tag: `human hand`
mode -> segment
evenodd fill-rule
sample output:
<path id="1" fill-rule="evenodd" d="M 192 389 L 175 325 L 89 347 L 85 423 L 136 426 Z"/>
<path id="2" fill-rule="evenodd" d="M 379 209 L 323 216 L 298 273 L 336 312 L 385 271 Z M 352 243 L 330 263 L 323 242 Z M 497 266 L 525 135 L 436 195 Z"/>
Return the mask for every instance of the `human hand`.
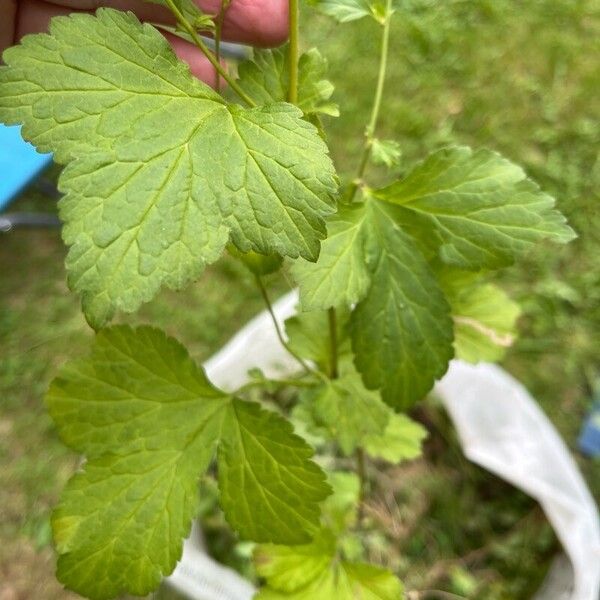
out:
<path id="1" fill-rule="evenodd" d="M 142 21 L 158 22 L 172 25 L 176 22 L 169 11 L 159 6 L 147 3 L 142 0 L 2 0 L 3 7 L 0 17 L 0 52 L 19 41 L 24 34 L 46 31 L 51 18 L 57 15 L 66 15 L 76 11 L 93 12 L 97 7 L 104 6 L 135 12 Z M 286 40 L 288 29 L 288 0 L 231 0 L 223 26 L 223 39 L 262 47 L 277 46 Z M 188 63 L 196 76 L 214 87 L 216 83 L 216 73 L 206 57 L 199 52 L 196 47 L 173 35 L 165 34 L 177 55 Z M 209 14 L 218 14 L 222 0 L 195 0 L 202 9 Z"/>

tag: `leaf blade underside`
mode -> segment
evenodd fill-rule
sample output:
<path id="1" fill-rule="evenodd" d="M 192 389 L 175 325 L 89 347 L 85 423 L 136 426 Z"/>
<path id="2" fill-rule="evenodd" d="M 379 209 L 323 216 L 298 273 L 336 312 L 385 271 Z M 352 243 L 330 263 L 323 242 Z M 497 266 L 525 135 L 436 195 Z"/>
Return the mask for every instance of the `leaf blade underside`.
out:
<path id="1" fill-rule="evenodd" d="M 54 151 L 57 162 L 67 164 L 59 186 L 66 195 L 60 204 L 64 241 L 71 247 L 67 262 L 70 286 L 81 295 L 87 318 L 97 329 L 118 309 L 130 312 L 152 297 L 163 284 L 178 289 L 199 275 L 205 265 L 218 259 L 229 237 L 242 250 L 316 259 L 325 230 L 324 217 L 334 211 L 333 200 L 337 183 L 326 147 L 313 126 L 302 119 L 302 111 L 284 102 L 250 109 L 228 104 L 208 86 L 193 78 L 185 64 L 178 61 L 164 37 L 150 25 L 142 25 L 133 14 L 100 8 L 95 16 L 80 14 L 52 19 L 50 34 L 29 35 L 3 55 L 8 66 L 0 67 L 0 119 L 7 124 L 24 123 L 23 135 L 43 151 Z"/>

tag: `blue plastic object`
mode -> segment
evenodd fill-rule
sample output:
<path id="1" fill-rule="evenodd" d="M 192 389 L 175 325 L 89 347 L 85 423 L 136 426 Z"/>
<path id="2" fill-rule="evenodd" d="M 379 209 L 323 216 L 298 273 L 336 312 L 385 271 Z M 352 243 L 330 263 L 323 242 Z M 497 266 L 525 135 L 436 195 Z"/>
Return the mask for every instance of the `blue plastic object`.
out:
<path id="1" fill-rule="evenodd" d="M 596 395 L 596 401 L 591 412 L 584 423 L 578 441 L 578 446 L 581 452 L 589 457 L 596 458 L 600 457 L 600 391 Z"/>
<path id="2" fill-rule="evenodd" d="M 52 163 L 52 154 L 39 154 L 33 146 L 22 139 L 20 132 L 20 127 L 9 127 L 0 125 L 0 213 L 4 210 L 16 197 Z"/>

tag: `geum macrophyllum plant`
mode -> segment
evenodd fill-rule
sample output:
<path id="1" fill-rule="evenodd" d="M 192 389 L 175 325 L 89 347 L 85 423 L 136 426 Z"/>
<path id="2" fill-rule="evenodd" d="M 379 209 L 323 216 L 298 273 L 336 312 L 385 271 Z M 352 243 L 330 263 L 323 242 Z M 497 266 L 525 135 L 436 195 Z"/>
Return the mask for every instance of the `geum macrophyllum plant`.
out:
<path id="1" fill-rule="evenodd" d="M 49 34 L 31 35 L 5 53 L 0 75 L 0 118 L 7 124 L 23 124 L 23 136 L 65 165 L 60 181 L 64 241 L 70 248 L 66 263 L 70 287 L 81 296 L 84 315 L 97 334 L 89 357 L 68 363 L 50 386 L 46 403 L 64 442 L 87 460 L 69 482 L 52 519 L 60 582 L 82 595 L 99 600 L 128 593 L 146 595 L 176 566 L 198 504 L 198 480 L 216 459 L 220 500 L 227 521 L 241 538 L 256 542 L 256 569 L 265 582 L 259 599 L 397 599 L 403 597 L 402 585 L 392 572 L 345 557 L 343 538 L 361 527 L 359 506 L 365 493 L 364 463 L 369 457 L 394 463 L 417 456 L 426 431 L 405 412 L 427 395 L 454 355 L 470 361 L 498 359 L 514 335 L 519 308 L 485 276 L 512 263 L 542 238 L 564 243 L 575 236 L 550 199 L 515 165 L 491 151 L 452 146 L 433 153 L 402 178 L 374 190 L 364 178 L 371 161 L 395 168 L 399 153 L 397 143 L 376 138 L 387 64 L 392 1 L 324 0 L 317 7 L 342 22 L 368 16 L 381 24 L 381 53 L 373 106 L 357 176 L 341 190 L 327 149 L 321 115 L 337 116 L 324 60 L 315 48 L 299 56 L 297 0 L 290 0 L 290 41 L 285 49 L 255 51 L 234 80 L 219 63 L 220 24 L 227 6 L 217 16 L 203 15 L 191 0 L 152 0 L 171 9 L 177 20 L 176 33 L 190 39 L 211 61 L 237 101 L 229 101 L 190 75 L 158 30 L 129 13 L 106 9 L 53 19 Z M 287 323 L 286 347 L 299 363 L 298 377 L 276 382 L 258 377 L 234 394 L 217 389 L 179 343 L 154 327 L 107 326 L 116 311 L 133 312 L 165 286 L 180 290 L 227 249 L 250 268 L 269 309 L 273 312 L 263 277 L 278 270 L 286 257 L 300 292 L 301 312 Z M 252 387 L 286 385 L 300 389 L 292 418 L 338 456 L 357 455 L 357 472 L 325 471 L 312 460 L 313 448 L 295 432 L 284 410 L 276 411 L 244 398 Z M 198 32 L 210 29 L 217 38 L 216 53 L 208 49 Z"/>

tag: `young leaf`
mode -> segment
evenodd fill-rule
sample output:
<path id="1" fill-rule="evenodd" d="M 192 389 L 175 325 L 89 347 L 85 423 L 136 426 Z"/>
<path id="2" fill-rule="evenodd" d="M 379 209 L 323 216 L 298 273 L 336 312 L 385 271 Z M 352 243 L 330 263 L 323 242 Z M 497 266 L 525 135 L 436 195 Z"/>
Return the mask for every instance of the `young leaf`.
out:
<path id="1" fill-rule="evenodd" d="M 365 203 L 349 206 L 339 206 L 339 212 L 327 221 L 328 236 L 321 246 L 321 252 L 316 263 L 299 260 L 295 262 L 292 268 L 292 274 L 300 289 L 300 299 L 303 311 L 320 310 L 341 305 L 349 306 L 362 299 L 369 289 L 370 277 L 366 262 L 364 249 L 366 230 L 365 220 L 367 212 Z"/>
<path id="2" fill-rule="evenodd" d="M 372 140 L 371 149 L 371 155 L 374 163 L 384 165 L 391 168 L 399 164 L 401 156 L 401 152 L 400 145 L 396 142 L 392 140 L 380 140 L 376 138 Z"/>
<path id="3" fill-rule="evenodd" d="M 270 104 L 286 100 L 288 95 L 289 75 L 289 58 L 286 46 L 277 49 L 267 50 L 254 49 L 253 59 L 242 62 L 238 69 L 239 79 L 238 83 L 247 94 L 260 104 Z M 325 79 L 327 72 L 327 61 L 321 55 L 317 49 L 313 48 L 300 56 L 298 67 L 298 105 L 306 115 L 325 114 L 331 116 L 339 116 L 339 111 L 336 105 L 330 101 L 334 88 L 330 81 Z"/>
<path id="4" fill-rule="evenodd" d="M 384 432 L 367 435 L 364 441 L 364 450 L 373 458 L 378 458 L 396 464 L 404 460 L 412 460 L 422 455 L 422 444 L 427 436 L 427 430 L 421 425 L 403 414 L 393 414 L 390 417 Z"/>
<path id="5" fill-rule="evenodd" d="M 367 203 L 369 234 L 366 251 L 372 273 L 372 282 L 366 297 L 359 302 L 351 317 L 351 335 L 356 365 L 369 389 L 381 389 L 383 401 L 398 409 L 406 409 L 419 400 L 431 389 L 435 380 L 443 375 L 452 356 L 453 328 L 446 299 L 427 263 L 412 241 L 396 224 L 382 205 L 376 201 Z"/>
<path id="6" fill-rule="evenodd" d="M 309 460 L 314 452 L 302 439 L 295 435 L 289 422 L 274 413 L 263 410 L 258 405 L 234 399 L 223 427 L 223 435 L 219 449 L 219 485 L 221 493 L 220 503 L 231 526 L 245 538 L 257 541 L 297 544 L 309 541 L 317 529 L 320 515 L 319 503 L 327 497 L 331 491 L 325 482 L 323 471 Z"/>
<path id="7" fill-rule="evenodd" d="M 440 256 L 445 263 L 467 269 L 496 268 L 510 264 L 542 238 L 565 243 L 576 236 L 561 214 L 554 209 L 554 199 L 543 193 L 535 183 L 528 179 L 522 169 L 494 152 L 483 150 L 475 152 L 465 147 L 451 147 L 433 153 L 402 180 L 375 192 L 376 197 L 399 206 L 429 220 L 441 238 Z"/>
<path id="8" fill-rule="evenodd" d="M 337 535 L 346 533 L 351 528 L 356 525 L 358 514 L 358 508 L 360 501 L 360 480 L 357 474 L 350 472 L 334 471 L 329 474 L 328 481 L 333 491 L 331 495 L 326 499 L 322 506 L 323 520 L 331 531 Z"/>
<path id="9" fill-rule="evenodd" d="M 271 415 L 215 389 L 181 345 L 158 330 L 147 327 L 133 329 L 121 326 L 100 331 L 95 340 L 91 357 L 66 365 L 52 384 L 47 396 L 47 405 L 65 444 L 88 457 L 83 469 L 71 479 L 53 516 L 53 529 L 58 552 L 58 577 L 66 586 L 93 599 L 107 599 L 127 592 L 143 596 L 151 591 L 173 569 L 181 554 L 182 543 L 198 505 L 197 480 L 209 465 L 221 439 L 231 437 L 236 417 L 250 445 L 260 440 L 264 448 L 275 447 L 283 452 L 260 453 L 252 445 L 235 459 L 247 471 L 261 475 L 254 485 L 253 509 L 255 515 L 272 514 L 272 501 L 269 494 L 287 484 L 290 468 L 298 478 L 289 488 L 299 490 L 303 484 L 308 489 L 301 508 L 286 506 L 290 494 L 281 496 L 277 510 L 302 514 L 283 533 L 276 521 L 257 529 L 257 537 L 265 541 L 307 539 L 307 532 L 291 532 L 293 524 L 313 530 L 319 523 L 317 505 L 329 492 L 323 472 L 309 460 L 311 450 L 293 435 L 281 417 Z M 236 523 L 238 509 L 227 502 L 230 480 L 225 473 L 224 509 Z M 230 456 L 223 469 L 229 469 L 232 442 L 227 439 L 224 454 Z"/>
<path id="10" fill-rule="evenodd" d="M 258 575 L 266 580 L 273 589 L 283 592 L 291 593 L 306 586 L 322 573 L 328 569 L 336 548 L 336 540 L 329 530 L 322 529 L 310 544 L 299 546 L 286 546 L 270 544 L 264 544 L 256 547 L 254 553 L 254 562 Z"/>
<path id="11" fill-rule="evenodd" d="M 492 284 L 470 286 L 453 296 L 449 296 L 455 325 L 455 349 L 457 357 L 470 362 L 488 361 L 492 362 L 499 360 L 504 356 L 506 349 L 512 345 L 517 335 L 516 323 L 521 313 L 519 305 L 510 299 L 504 291 Z"/>
<path id="12" fill-rule="evenodd" d="M 385 3 L 377 0 L 310 0 L 316 6 L 320 12 L 334 18 L 338 21 L 342 23 L 350 22 L 368 16 L 372 17 L 380 23 L 385 15 Z"/>
<path id="13" fill-rule="evenodd" d="M 287 547 L 275 546 L 258 546 L 255 552 L 255 562 L 258 574 L 266 579 L 268 586 L 260 591 L 255 600 L 358 600 L 400 600 L 403 596 L 403 585 L 390 571 L 367 564 L 355 564 L 335 559 L 336 545 L 329 532 L 325 529 L 316 542 L 308 546 Z"/>
<path id="14" fill-rule="evenodd" d="M 205 14 L 193 0 L 173 0 L 173 2 L 184 18 L 194 27 L 201 30 L 212 29 L 214 28 L 214 23 L 213 18 L 209 15 Z M 144 0 L 147 2 L 160 5 L 170 10 L 169 3 L 165 0 Z"/>
<path id="15" fill-rule="evenodd" d="M 389 407 L 382 402 L 377 391 L 366 390 L 359 374 L 352 368 L 338 378 L 303 395 L 303 401 L 308 403 L 311 409 L 312 417 L 318 426 L 326 428 L 330 438 L 336 441 L 345 455 L 351 455 L 357 447 L 362 446 L 366 438 L 370 435 L 376 435 L 385 430 L 391 415 Z"/>
<path id="16" fill-rule="evenodd" d="M 92 325 L 99 328 L 118 309 L 132 311 L 155 294 L 162 284 L 178 289 L 198 275 L 205 264 L 217 260 L 229 236 L 240 250 L 316 259 L 325 230 L 324 216 L 332 212 L 336 183 L 332 165 L 317 129 L 301 118 L 301 110 L 283 102 L 251 110 L 228 104 L 207 86 L 192 77 L 186 65 L 178 61 L 164 37 L 150 25 L 142 25 L 133 14 L 100 8 L 95 16 L 83 14 L 54 18 L 49 33 L 26 37 L 20 45 L 4 52 L 5 67 L 0 68 L 0 119 L 8 124 L 24 123 L 23 135 L 43 151 L 53 151 L 58 162 L 68 163 L 59 185 L 66 196 L 61 202 L 64 240 L 71 248 L 67 261 L 70 287 L 81 294 L 85 313 Z"/>

